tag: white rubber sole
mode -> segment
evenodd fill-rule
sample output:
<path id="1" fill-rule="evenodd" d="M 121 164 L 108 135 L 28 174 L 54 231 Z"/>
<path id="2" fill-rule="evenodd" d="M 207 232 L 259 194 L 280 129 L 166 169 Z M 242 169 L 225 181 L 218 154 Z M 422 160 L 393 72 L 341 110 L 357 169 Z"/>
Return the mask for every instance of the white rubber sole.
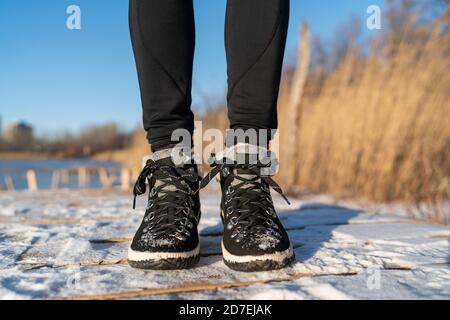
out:
<path id="1" fill-rule="evenodd" d="M 240 256 L 234 255 L 228 252 L 222 241 L 222 251 L 223 257 L 227 262 L 232 263 L 249 263 L 259 261 L 268 261 L 280 263 L 292 258 L 294 256 L 294 252 L 292 246 L 288 249 L 286 251 L 273 253 L 274 254 L 268 254 L 256 256 Z"/>
<path id="2" fill-rule="evenodd" d="M 194 250 L 187 252 L 142 252 L 133 250 L 129 246 L 128 253 L 128 261 L 140 262 L 154 260 L 180 259 L 188 259 L 197 256 L 199 256 L 200 252 L 200 244 Z"/>

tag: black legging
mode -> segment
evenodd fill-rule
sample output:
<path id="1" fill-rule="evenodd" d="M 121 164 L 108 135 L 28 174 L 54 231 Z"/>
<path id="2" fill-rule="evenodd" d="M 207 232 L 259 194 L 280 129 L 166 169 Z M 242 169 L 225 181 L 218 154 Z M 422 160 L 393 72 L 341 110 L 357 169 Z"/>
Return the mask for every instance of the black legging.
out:
<path id="1" fill-rule="evenodd" d="M 173 130 L 181 128 L 186 129 L 192 134 L 194 127 L 194 118 L 191 108 L 192 71 L 195 42 L 195 28 L 193 4 L 192 0 L 130 0 L 130 26 L 140 85 L 144 117 L 144 127 L 148 134 L 148 139 L 153 148 L 159 148 L 171 144 L 171 137 Z M 289 17 L 289 0 L 228 0 L 227 6 L 225 39 L 228 65 L 228 106 L 231 129 L 277 129 L 277 102 Z"/>

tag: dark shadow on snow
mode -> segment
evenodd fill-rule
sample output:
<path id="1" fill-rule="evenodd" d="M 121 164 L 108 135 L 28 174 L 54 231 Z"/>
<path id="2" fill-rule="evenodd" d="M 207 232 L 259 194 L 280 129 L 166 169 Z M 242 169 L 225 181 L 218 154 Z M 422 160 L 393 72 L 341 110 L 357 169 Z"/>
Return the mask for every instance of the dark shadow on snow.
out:
<path id="1" fill-rule="evenodd" d="M 333 232 L 337 227 L 349 224 L 352 218 L 356 217 L 364 211 L 332 205 L 319 203 L 311 203 L 302 206 L 295 210 L 285 211 L 279 212 L 279 216 L 290 237 L 296 256 L 296 262 L 304 262 L 313 257 L 318 250 L 326 243 L 331 240 Z M 202 230 L 201 235 L 201 242 L 202 248 L 202 252 L 206 257 L 213 253 L 218 254 L 204 263 L 206 265 L 223 258 L 219 255 L 221 252 L 221 237 L 223 229 L 221 222 L 216 225 L 208 227 Z"/>

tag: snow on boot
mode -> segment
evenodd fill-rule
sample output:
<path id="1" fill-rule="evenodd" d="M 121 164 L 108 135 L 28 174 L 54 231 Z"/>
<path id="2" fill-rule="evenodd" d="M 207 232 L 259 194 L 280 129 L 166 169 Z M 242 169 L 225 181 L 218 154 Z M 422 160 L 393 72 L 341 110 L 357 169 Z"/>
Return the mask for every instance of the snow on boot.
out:
<path id="1" fill-rule="evenodd" d="M 182 153 L 181 149 L 169 149 L 154 153 L 147 162 L 134 187 L 134 197 L 146 193 L 147 182 L 150 189 L 147 206 L 143 220 L 133 239 L 128 252 L 128 261 L 130 266 L 139 269 L 162 270 L 172 270 L 188 268 L 194 266 L 199 260 L 199 238 L 197 228 L 201 216 L 199 195 L 195 192 L 198 190 L 200 178 L 198 174 L 198 169 L 190 157 L 186 157 L 182 165 L 175 165 L 171 155 L 175 152 Z"/>
<path id="2" fill-rule="evenodd" d="M 201 188 L 205 187 L 219 172 L 222 191 L 221 215 L 224 226 L 224 230 L 222 246 L 223 258 L 226 265 L 235 270 L 248 272 L 274 270 L 286 267 L 294 260 L 295 256 L 287 234 L 275 211 L 270 191 L 270 187 L 279 193 L 289 202 L 278 185 L 270 178 L 270 174 L 274 160 L 261 162 L 261 158 L 267 160 L 268 151 L 264 148 L 244 144 L 240 144 L 227 150 L 225 155 L 216 157 L 212 165 L 213 169 L 202 181 Z M 259 155 L 257 159 L 248 154 Z"/>

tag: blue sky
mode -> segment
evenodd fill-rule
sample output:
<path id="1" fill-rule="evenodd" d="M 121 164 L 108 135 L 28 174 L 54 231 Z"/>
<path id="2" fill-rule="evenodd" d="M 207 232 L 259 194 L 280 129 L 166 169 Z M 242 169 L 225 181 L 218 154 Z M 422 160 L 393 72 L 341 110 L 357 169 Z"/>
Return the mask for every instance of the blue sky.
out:
<path id="1" fill-rule="evenodd" d="M 128 28 L 128 0 L 1 0 L 0 5 L 0 114 L 4 124 L 13 121 L 24 120 L 34 125 L 39 134 L 53 134 L 67 130 L 76 131 L 83 126 L 114 121 L 120 124 L 123 129 L 128 130 L 140 125 L 141 113 L 139 93 Z M 226 0 L 195 0 L 197 43 L 194 70 L 194 86 L 193 91 L 194 109 L 201 110 L 205 104 L 205 95 L 211 101 L 220 102 L 226 91 L 226 66 L 223 36 Z M 299 24 L 304 19 L 310 24 L 313 33 L 331 41 L 336 29 L 352 15 L 365 20 L 367 7 L 372 4 L 384 4 L 383 0 L 291 0 L 291 18 L 286 55 L 288 63 L 295 56 Z M 66 26 L 66 8 L 73 3 L 80 6 L 82 14 L 82 30 L 68 30 Z"/>

